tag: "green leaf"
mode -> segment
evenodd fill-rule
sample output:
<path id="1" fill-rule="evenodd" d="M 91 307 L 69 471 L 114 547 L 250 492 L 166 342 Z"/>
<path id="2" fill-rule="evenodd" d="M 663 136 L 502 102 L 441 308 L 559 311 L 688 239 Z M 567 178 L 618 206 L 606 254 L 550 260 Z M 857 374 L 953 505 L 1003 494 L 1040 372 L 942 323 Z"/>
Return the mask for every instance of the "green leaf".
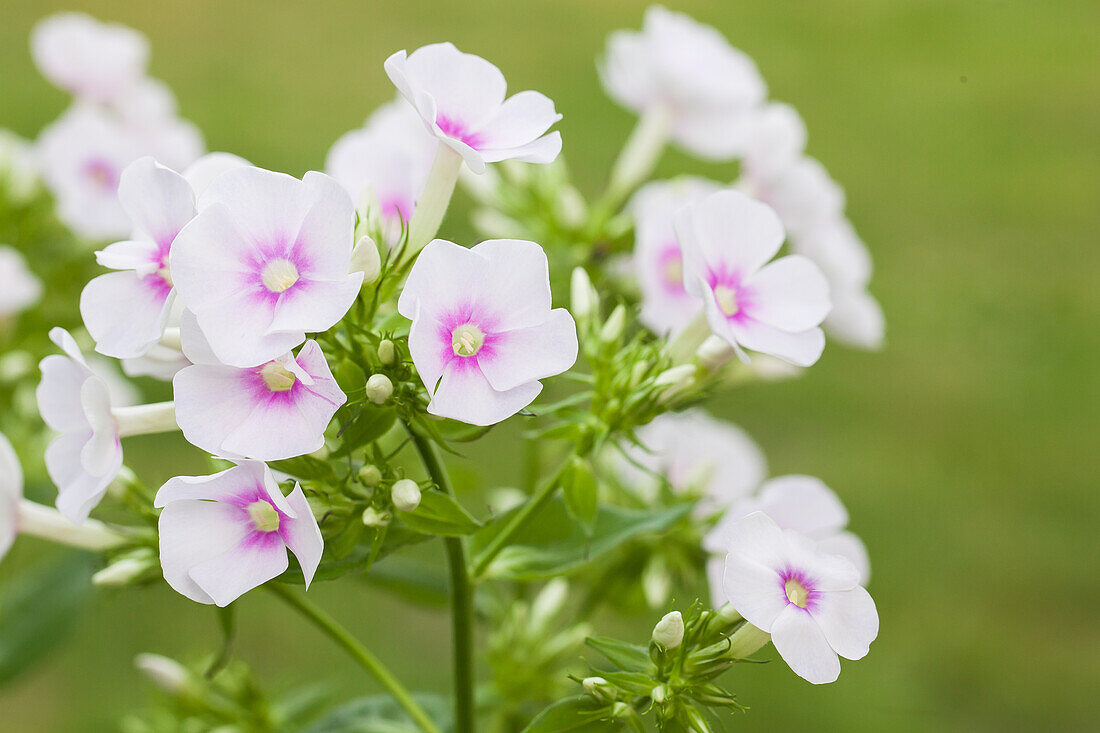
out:
<path id="1" fill-rule="evenodd" d="M 66 637 L 77 619 L 82 617 L 80 610 L 91 597 L 93 588 L 91 581 L 93 557 L 84 553 L 72 552 L 63 554 L 55 560 L 41 565 L 11 580 L 0 591 L 0 685 L 8 682 L 38 661 Z"/>
<path id="2" fill-rule="evenodd" d="M 586 460 L 576 457 L 565 474 L 563 484 L 563 499 L 568 510 L 582 525 L 587 533 L 591 534 L 596 520 L 598 509 L 598 488 L 595 476 L 590 463 Z"/>
<path id="3" fill-rule="evenodd" d="M 647 672 L 653 670 L 654 666 L 649 653 L 648 648 L 609 637 L 590 637 L 586 639 L 586 644 L 597 651 L 621 669 L 637 672 Z"/>
<path id="4" fill-rule="evenodd" d="M 342 430 L 340 434 L 342 445 L 332 455 L 336 457 L 346 456 L 355 450 L 380 438 L 393 426 L 396 420 L 396 412 L 392 409 L 386 409 L 368 405 L 364 405 L 353 419 Z"/>
<path id="5" fill-rule="evenodd" d="M 420 504 L 411 512 L 396 512 L 397 516 L 409 527 L 419 532 L 440 536 L 460 536 L 472 534 L 481 528 L 481 524 L 475 519 L 451 496 L 439 491 L 427 491 L 422 494 Z"/>
<path id="6" fill-rule="evenodd" d="M 560 700 L 545 708 L 521 733 L 586 733 L 598 731 L 613 731 L 621 729 L 621 722 L 600 720 L 609 714 L 608 706 L 597 703 L 589 696 L 583 695 Z"/>
<path id="7" fill-rule="evenodd" d="M 355 547 L 353 551 L 343 558 L 335 558 L 331 553 L 330 548 L 326 546 L 322 560 L 313 581 L 332 580 L 353 571 L 365 569 L 369 563 L 381 559 L 403 547 L 431 539 L 431 535 L 418 532 L 399 524 L 392 524 L 388 526 L 382 546 L 372 555 L 372 543 L 362 543 Z M 276 579 L 280 582 L 302 585 L 304 580 L 300 567 L 293 562 L 290 568 Z"/>
<path id="8" fill-rule="evenodd" d="M 331 484 L 336 482 L 336 473 L 331 463 L 310 455 L 304 455 L 293 458 L 270 462 L 268 465 L 274 470 L 288 474 L 300 480 L 316 480 Z"/>
<path id="9" fill-rule="evenodd" d="M 554 498 L 533 514 L 516 534 L 516 543 L 505 547 L 489 566 L 484 576 L 511 580 L 528 581 L 544 579 L 573 571 L 630 540 L 643 535 L 662 532 L 691 511 L 692 504 L 641 510 L 612 506 L 599 507 L 591 534 L 587 535 L 573 519 L 560 498 Z M 500 517 L 474 535 L 472 549 L 475 558 L 503 528 L 511 516 L 521 508 L 517 508 Z"/>
<path id="10" fill-rule="evenodd" d="M 419 729 L 390 695 L 373 695 L 356 699 L 338 706 L 322 718 L 304 729 L 301 733 L 419 733 Z M 425 693 L 414 693 L 413 698 L 444 731 L 453 727 L 449 701 L 440 695 Z"/>

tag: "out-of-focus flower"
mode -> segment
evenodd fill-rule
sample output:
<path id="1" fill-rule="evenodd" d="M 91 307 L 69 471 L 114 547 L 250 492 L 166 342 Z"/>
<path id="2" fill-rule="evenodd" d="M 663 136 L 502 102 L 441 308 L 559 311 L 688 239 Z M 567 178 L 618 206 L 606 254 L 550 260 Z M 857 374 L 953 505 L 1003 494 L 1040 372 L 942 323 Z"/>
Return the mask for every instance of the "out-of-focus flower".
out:
<path id="1" fill-rule="evenodd" d="M 367 121 L 364 127 L 346 133 L 330 149 L 325 166 L 326 172 L 343 185 L 354 201 L 361 205 L 366 202 L 368 211 L 378 217 L 385 242 L 390 246 L 397 242 L 403 225 L 407 225 L 427 180 L 437 143 L 424 129 L 415 110 L 401 98 L 379 108 Z"/>
<path id="2" fill-rule="evenodd" d="M 811 540 L 792 530 L 783 530 L 765 514 L 756 511 L 730 527 L 724 577 L 725 591 L 733 607 L 753 626 L 769 634 L 777 651 L 795 673 L 814 684 L 836 681 L 840 671 L 838 655 L 853 660 L 864 658 L 879 629 L 878 614 L 872 598 L 859 583 L 859 570 L 845 558 L 821 551 Z"/>
<path id="3" fill-rule="evenodd" d="M 629 460 L 621 460 L 616 465 L 622 482 L 648 499 L 656 493 L 658 476 L 663 477 L 678 494 L 702 496 L 698 510 L 700 514 L 708 515 L 745 496 L 759 485 L 766 475 L 766 460 L 759 446 L 741 429 L 727 422 L 716 420 L 699 409 L 680 413 L 665 413 L 637 430 L 640 446 L 630 446 L 625 449 Z"/>
<path id="4" fill-rule="evenodd" d="M 817 264 L 829 282 L 831 299 L 833 306 L 823 325 L 826 331 L 838 340 L 851 346 L 872 350 L 881 348 L 885 333 L 885 321 L 880 305 L 867 290 L 872 275 L 872 262 L 868 250 L 850 223 L 842 217 L 836 217 L 822 222 L 792 241 L 792 250 L 809 258 Z"/>
<path id="5" fill-rule="evenodd" d="M 42 288 L 41 282 L 27 267 L 26 262 L 20 252 L 7 245 L 0 245 L 0 282 L 4 283 L 0 291 L 0 320 L 10 317 L 34 305 L 41 298 Z"/>
<path id="6" fill-rule="evenodd" d="M 250 162 L 236 155 L 224 152 L 211 152 L 197 159 L 183 170 L 183 176 L 190 185 L 196 197 L 201 196 L 215 179 L 226 172 L 240 168 L 252 167 Z"/>
<path id="7" fill-rule="evenodd" d="M 783 244 L 785 233 L 782 223 L 769 207 L 733 190 L 723 190 L 679 211 L 674 220 L 684 259 L 684 285 L 688 293 L 702 300 L 706 319 L 713 331 L 734 346 L 773 355 L 800 366 L 808 366 L 816 362 L 824 347 L 824 335 L 819 326 L 830 310 L 828 283 L 818 268 L 806 257 L 791 255 L 769 262 Z"/>
<path id="8" fill-rule="evenodd" d="M 705 159 L 726 160 L 737 156 L 744 149 L 747 115 L 766 98 L 766 86 L 752 60 L 734 47 L 715 29 L 659 6 L 647 9 L 641 32 L 618 31 L 609 36 L 606 54 L 599 67 L 601 79 L 608 94 L 620 104 L 643 115 L 660 118 L 672 140 L 690 152 Z"/>
<path id="9" fill-rule="evenodd" d="M 742 165 L 751 178 L 763 179 L 799 162 L 807 143 L 807 133 L 804 121 L 794 108 L 784 103 L 770 103 L 753 111 L 746 124 L 746 139 Z"/>
<path id="10" fill-rule="evenodd" d="M 426 247 L 414 264 L 398 303 L 399 313 L 413 321 L 409 336 L 409 347 L 415 366 L 431 396 L 428 412 L 477 425 L 492 425 L 514 414 L 534 400 L 543 387 L 537 380 L 567 371 L 577 360 L 578 345 L 575 322 L 566 309 L 552 309 L 547 257 L 538 243 L 518 240 L 488 240 L 470 249 L 442 240 L 435 240 Z"/>
<path id="11" fill-rule="evenodd" d="M 459 51 L 451 42 L 427 45 L 406 56 L 404 49 L 386 59 L 385 70 L 400 93 L 416 110 L 430 133 L 461 156 L 473 173 L 482 173 L 486 163 L 511 159 L 535 163 L 550 163 L 556 159 L 561 149 L 560 133 L 546 131 L 561 118 L 550 99 L 535 91 L 519 92 L 506 100 L 506 81 L 499 69 L 481 57 Z"/>
<path id="12" fill-rule="evenodd" d="M 16 203 L 21 203 L 29 200 L 36 190 L 39 182 L 39 173 L 32 144 L 9 130 L 0 128 L 0 190 L 5 191 L 10 200 Z"/>
<path id="13" fill-rule="evenodd" d="M 122 460 L 121 436 L 132 435 L 176 429 L 171 403 L 130 407 L 113 407 L 107 383 L 91 369 L 70 334 L 60 327 L 50 330 L 50 338 L 65 354 L 47 356 L 40 364 L 42 379 L 36 391 L 40 414 L 48 426 L 59 434 L 46 449 L 45 460 L 48 473 L 58 489 L 57 507 L 72 523 L 81 524 L 102 498 L 108 485 L 120 471 Z"/>
<path id="14" fill-rule="evenodd" d="M 728 601 L 724 594 L 722 579 L 724 560 L 730 534 L 741 519 L 756 511 L 764 512 L 782 529 L 795 531 L 815 541 L 820 551 L 843 556 L 859 570 L 861 584 L 866 585 L 870 578 L 870 562 L 866 548 L 858 537 L 845 529 L 848 523 L 848 513 L 837 495 L 818 478 L 802 475 L 789 475 L 767 480 L 754 495 L 743 497 L 731 504 L 719 522 L 704 539 L 703 547 L 712 554 L 706 565 L 715 608 Z"/>
<path id="15" fill-rule="evenodd" d="M 832 179 L 819 161 L 808 157 L 800 157 L 792 163 L 774 168 L 746 168 L 742 177 L 737 184 L 739 189 L 770 206 L 779 216 L 788 232 L 793 236 L 798 236 L 827 221 L 840 217 L 846 204 L 843 189 Z"/>
<path id="16" fill-rule="evenodd" d="M 7 438 L 0 432 L 0 560 L 7 554 L 18 532 L 18 522 L 19 506 L 23 497 L 23 477 L 21 465 L 15 452 Z"/>
<path id="17" fill-rule="evenodd" d="M 325 429 L 338 408 L 346 402 L 346 397 L 336 383 L 318 344 L 313 339 L 306 342 L 296 357 L 288 353 L 257 367 L 240 368 L 221 364 L 208 346 L 192 315 L 188 311 L 184 316 L 181 330 L 184 352 L 192 364 L 179 371 L 173 380 L 177 420 L 186 440 L 215 455 L 270 460 L 278 460 L 313 452 L 323 446 Z"/>
<path id="18" fill-rule="evenodd" d="M 80 300 L 81 316 L 100 353 L 117 358 L 134 358 L 144 355 L 160 340 L 166 326 L 175 293 L 169 268 L 169 252 L 178 233 L 195 215 L 194 195 L 189 184 L 181 175 L 157 163 L 150 157 L 144 157 L 129 165 L 122 173 L 117 194 L 133 226 L 131 240 L 113 243 L 96 254 L 101 265 L 118 271 L 93 278 L 85 287 Z"/>
<path id="19" fill-rule="evenodd" d="M 298 484 L 285 498 L 269 468 L 258 461 L 242 461 L 239 465 L 210 476 L 173 478 L 161 487 L 154 500 L 154 507 L 163 508 L 159 521 L 161 563 L 165 579 L 173 589 L 196 602 L 224 607 L 246 592 L 278 576 L 288 568 L 287 549 L 298 558 L 307 588 L 319 564 L 323 550 L 323 538 L 304 494 Z"/>
<path id="20" fill-rule="evenodd" d="M 354 213 L 352 202 L 340 185 L 326 175 L 310 171 L 302 180 L 257 168 L 238 168 L 225 172 L 212 182 L 199 199 L 199 213 L 177 236 L 169 257 L 171 275 L 180 298 L 195 317 L 218 360 L 231 366 L 255 367 L 277 358 L 304 341 L 306 332 L 324 332 L 341 318 L 358 295 L 364 274 L 349 272 L 353 241 Z"/>
<path id="21" fill-rule="evenodd" d="M 31 38 L 32 55 L 39 70 L 47 79 L 60 88 L 82 98 L 100 103 L 111 103 L 127 95 L 143 79 L 149 56 L 149 46 L 146 38 L 138 32 L 122 25 L 101 22 L 87 15 L 78 13 L 59 13 L 40 21 L 33 30 Z"/>
<path id="22" fill-rule="evenodd" d="M 130 228 L 130 222 L 118 199 L 118 188 L 122 171 L 142 154 L 140 145 L 120 122 L 106 111 L 90 106 L 79 105 L 71 108 L 43 131 L 37 142 L 37 151 L 43 178 L 57 200 L 58 214 L 62 221 L 78 234 L 93 239 L 103 239 L 124 236 Z"/>
<path id="23" fill-rule="evenodd" d="M 702 308 L 698 298 L 688 294 L 684 287 L 683 259 L 673 226 L 674 213 L 688 204 L 697 202 L 722 188 L 720 184 L 702 178 L 684 177 L 678 179 L 650 183 L 638 190 L 627 206 L 635 221 L 635 247 L 633 257 L 635 274 L 642 290 L 642 305 L 639 316 L 643 323 L 656 333 L 664 335 L 681 331 Z"/>

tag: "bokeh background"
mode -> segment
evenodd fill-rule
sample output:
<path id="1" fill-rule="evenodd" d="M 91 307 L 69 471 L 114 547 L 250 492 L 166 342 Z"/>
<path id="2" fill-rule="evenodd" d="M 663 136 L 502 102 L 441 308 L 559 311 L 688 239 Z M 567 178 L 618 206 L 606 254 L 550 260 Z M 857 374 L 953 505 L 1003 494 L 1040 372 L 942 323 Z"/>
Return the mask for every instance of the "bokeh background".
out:
<path id="1" fill-rule="evenodd" d="M 1099 459 L 1100 249 L 1100 142 L 1100 6 L 1093 0 L 815 0 L 717 0 L 667 3 L 717 27 L 757 61 L 774 98 L 794 104 L 809 124 L 809 149 L 847 189 L 849 213 L 876 257 L 873 291 L 883 303 L 889 325 L 887 349 L 870 355 L 834 347 L 799 381 L 740 389 L 721 400 L 715 411 L 743 425 L 766 449 L 773 471 L 819 474 L 842 495 L 871 552 L 882 631 L 867 659 L 844 665 L 839 683 L 815 689 L 778 664 L 737 670 L 727 681 L 754 710 L 733 722 L 747 730 L 1094 730 L 1100 671 Z M 0 8 L 0 124 L 30 138 L 61 111 L 67 99 L 34 72 L 26 42 L 34 21 L 53 10 L 78 9 L 141 29 L 153 42 L 152 73 L 175 89 L 183 115 L 200 125 L 210 149 L 233 151 L 263 166 L 294 173 L 321 167 L 330 144 L 393 94 L 381 63 L 394 50 L 447 39 L 500 65 L 514 90 L 533 87 L 552 97 L 564 115 L 565 154 L 582 189 L 595 193 L 634 120 L 602 95 L 593 64 L 610 30 L 638 26 L 646 3 L 628 0 L 335 2 L 198 1 L 178 3 L 5 0 Z M 0 729 L 7 731 L 112 731 L 122 713 L 149 700 L 149 688 L 130 665 L 134 654 L 149 650 L 193 659 L 220 642 L 215 614 L 162 588 L 105 594 L 77 621 L 73 640 L 26 676 L 0 689 Z M 446 689 L 448 636 L 443 613 L 414 609 L 362 584 L 319 585 L 313 594 L 418 688 Z M 255 592 L 240 602 L 238 654 L 276 691 L 308 679 L 332 680 L 346 696 L 372 688 L 358 669 L 276 603 Z M 661 165 L 662 174 L 690 170 L 722 178 L 734 171 L 672 154 Z M 29 539 L 19 544 L 0 578 L 52 551 Z M 621 624 L 597 618 L 601 631 L 646 636 L 654 617 Z M 171 470 L 149 454 L 144 467 L 152 482 Z M 460 215 L 453 215 L 443 231 L 469 235 Z"/>

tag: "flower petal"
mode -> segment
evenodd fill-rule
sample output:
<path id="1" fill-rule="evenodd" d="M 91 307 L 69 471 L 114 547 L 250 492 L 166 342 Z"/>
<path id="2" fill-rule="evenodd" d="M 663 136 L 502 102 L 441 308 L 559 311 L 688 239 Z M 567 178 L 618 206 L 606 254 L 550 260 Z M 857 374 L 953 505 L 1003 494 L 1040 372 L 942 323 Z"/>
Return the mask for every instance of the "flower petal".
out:
<path id="1" fill-rule="evenodd" d="M 269 254 L 276 256 L 286 253 L 292 245 L 312 202 L 305 192 L 304 182 L 288 175 L 255 167 L 242 167 L 228 170 L 214 180 L 199 199 L 198 206 L 200 213 L 216 203 L 227 207 L 242 231 L 246 233 L 253 244 Z"/>
<path id="2" fill-rule="evenodd" d="M 549 164 L 555 161 L 562 150 L 562 142 L 560 132 L 555 131 L 524 145 L 511 148 L 484 148 L 479 151 L 481 159 L 485 162 L 496 162 L 504 160 L 512 160 L 540 164 Z M 475 173 L 479 172 L 471 165 L 471 170 Z"/>
<path id="3" fill-rule="evenodd" d="M 188 572 L 191 579 L 220 607 L 227 606 L 246 592 L 261 585 L 285 572 L 289 565 L 286 546 L 277 532 L 264 533 L 252 531 L 238 544 L 216 556 L 192 566 Z"/>
<path id="4" fill-rule="evenodd" d="M 142 355 L 158 342 L 163 333 L 171 307 L 170 288 L 159 275 L 153 274 L 142 277 L 135 272 L 121 271 L 101 275 L 91 280 L 82 291 L 80 299 L 80 312 L 88 332 L 96 342 L 96 349 L 99 353 L 116 358 L 134 358 Z"/>
<path id="5" fill-rule="evenodd" d="M 158 524 L 161 566 L 165 579 L 173 589 L 190 599 L 205 604 L 212 604 L 216 600 L 191 577 L 190 572 L 196 566 L 236 548 L 250 531 L 247 516 L 240 507 L 213 501 L 170 501 L 161 512 Z"/>
<path id="6" fill-rule="evenodd" d="M 774 520 L 779 527 L 796 531 L 813 538 L 833 534 L 844 528 L 848 521 L 848 513 L 838 497 L 824 482 L 815 477 L 804 475 L 787 475 L 768 480 L 761 486 L 756 506 Z"/>
<path id="7" fill-rule="evenodd" d="M 746 287 L 751 289 L 753 293 L 751 314 L 753 319 L 782 330 L 790 332 L 804 331 L 819 325 L 830 311 L 829 286 L 824 276 L 813 262 L 799 255 L 791 255 L 776 260 L 764 266 L 746 282 Z"/>
<path id="8" fill-rule="evenodd" d="M 459 51 L 452 43 L 427 44 L 410 54 L 404 64 L 404 73 L 408 85 L 414 92 L 422 90 L 434 99 L 437 109 L 437 117 L 444 117 L 463 126 L 467 132 L 477 131 L 491 118 L 504 102 L 507 87 L 505 78 L 497 67 L 481 57 Z"/>
<path id="9" fill-rule="evenodd" d="M 578 344 L 575 321 L 566 309 L 552 310 L 548 319 L 542 324 L 500 333 L 494 338 L 491 353 L 484 355 L 479 353 L 477 359 L 478 365 L 491 386 L 497 391 L 506 391 L 536 380 L 562 373 L 572 367 L 577 360 Z"/>
<path id="10" fill-rule="evenodd" d="M 473 425 L 486 426 L 500 422 L 518 412 L 532 402 L 541 391 L 542 385 L 537 382 L 528 383 L 507 391 L 495 391 L 478 368 L 467 360 L 455 359 L 446 369 L 427 409 L 429 413 L 458 420 Z"/>
<path id="11" fill-rule="evenodd" d="M 797 366 L 808 367 L 817 362 L 823 351 L 825 344 L 824 332 L 819 328 L 813 328 L 802 332 L 792 333 L 775 328 L 758 321 L 747 320 L 739 323 L 730 322 L 730 329 L 735 336 L 737 342 L 746 349 L 772 355 Z"/>
<path id="12" fill-rule="evenodd" d="M 426 315 L 436 318 L 457 304 L 469 299 L 468 294 L 482 291 L 487 267 L 484 259 L 471 250 L 449 241 L 437 239 L 427 244 L 417 257 L 399 297 L 397 310 L 405 317 L 411 319 Z M 421 306 L 418 317 L 417 302 Z M 549 285 L 547 279 L 546 289 L 548 293 Z M 549 299 L 547 295 L 547 308 L 549 308 Z"/>
<path id="13" fill-rule="evenodd" d="M 527 145 L 544 134 L 553 124 L 561 119 L 562 115 L 556 112 L 553 101 L 541 93 L 534 91 L 522 91 L 505 100 L 484 126 L 477 130 L 478 146 L 479 150 L 492 149 L 512 149 Z"/>
<path id="14" fill-rule="evenodd" d="M 344 274 L 339 280 L 327 281 L 301 279 L 280 297 L 274 310 L 274 316 L 268 328 L 269 334 L 323 332 L 340 320 L 354 303 L 359 294 L 364 276 L 363 272 Z"/>
<path id="15" fill-rule="evenodd" d="M 722 580 L 722 594 L 745 619 L 762 630 L 769 631 L 778 617 L 788 605 L 788 600 L 784 592 L 780 576 L 773 570 L 751 559 L 743 553 L 731 551 L 725 558 Z"/>
<path id="16" fill-rule="evenodd" d="M 847 659 L 855 660 L 863 658 L 868 653 L 870 644 L 877 637 L 879 630 L 879 619 L 874 601 L 864 588 L 858 586 L 848 591 L 825 593 L 821 595 L 817 601 L 812 615 L 832 648 L 838 654 Z"/>
<path id="17" fill-rule="evenodd" d="M 494 331 L 498 332 L 538 325 L 545 322 L 550 312 L 552 299 L 550 286 L 548 261 L 544 249 L 535 242 L 511 239 L 494 239 L 481 242 L 470 250 L 482 258 L 483 278 L 476 288 L 466 284 L 466 292 L 477 292 L 479 304 L 488 308 L 497 320 Z M 457 274 L 451 273 L 450 278 L 456 278 Z"/>
<path id="18" fill-rule="evenodd" d="M 295 484 L 294 490 L 285 498 L 297 516 L 289 520 L 284 518 L 280 524 L 280 533 L 286 545 L 298 560 L 303 573 L 307 590 L 319 565 L 323 552 L 324 542 L 317 522 L 300 486 Z"/>
<path id="19" fill-rule="evenodd" d="M 119 201 L 135 227 L 135 238 L 142 238 L 156 243 L 166 251 L 178 233 L 196 214 L 194 195 L 191 187 L 183 177 L 174 171 L 157 163 L 152 157 L 146 156 L 131 163 L 120 175 L 118 190 Z"/>
<path id="20" fill-rule="evenodd" d="M 866 547 L 860 538 L 850 531 L 842 531 L 817 540 L 818 549 L 823 552 L 843 557 L 853 564 L 859 572 L 859 585 L 865 585 L 869 582 L 871 570 L 869 556 Z"/>
<path id="21" fill-rule="evenodd" d="M 706 276 L 709 269 L 721 266 L 738 273 L 743 278 L 750 277 L 778 252 L 786 236 L 783 226 L 775 212 L 767 206 L 735 190 L 727 189 L 712 194 L 701 201 L 681 209 L 674 217 L 674 225 L 684 255 L 685 285 L 691 293 L 697 287 L 695 279 Z"/>
<path id="22" fill-rule="evenodd" d="M 774 622 L 771 629 L 772 642 L 782 658 L 796 674 L 814 684 L 821 684 L 833 682 L 839 677 L 840 665 L 836 652 L 832 649 L 823 632 L 810 614 L 792 603 Z"/>
<path id="23" fill-rule="evenodd" d="M 311 202 L 298 230 L 293 247 L 295 259 L 304 263 L 299 269 L 302 277 L 315 280 L 329 280 L 338 279 L 348 274 L 354 238 L 355 215 L 353 202 L 347 193 L 337 181 L 322 173 L 312 171 L 303 176 L 302 183 Z"/>

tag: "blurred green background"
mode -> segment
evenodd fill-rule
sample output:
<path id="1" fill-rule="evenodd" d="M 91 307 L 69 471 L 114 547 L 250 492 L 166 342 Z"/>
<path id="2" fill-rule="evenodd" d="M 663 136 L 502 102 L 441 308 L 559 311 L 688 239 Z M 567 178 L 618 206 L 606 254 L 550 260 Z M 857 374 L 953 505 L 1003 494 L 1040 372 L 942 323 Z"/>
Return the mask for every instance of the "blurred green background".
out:
<path id="1" fill-rule="evenodd" d="M 820 475 L 841 494 L 871 552 L 882 631 L 868 658 L 845 666 L 838 684 L 812 688 L 779 664 L 737 670 L 728 683 L 753 710 L 734 726 L 762 730 L 1094 730 L 1100 663 L 1097 427 L 1100 416 L 1100 309 L 1097 182 L 1100 171 L 1100 6 L 1094 1 L 722 0 L 668 3 L 716 26 L 758 62 L 775 98 L 796 105 L 811 130 L 809 149 L 847 189 L 851 217 L 875 253 L 873 289 L 888 315 L 888 349 L 871 356 L 834 347 L 800 381 L 742 389 L 724 397 L 714 410 L 746 427 L 764 446 L 775 474 L 795 471 Z M 601 94 L 593 62 L 611 29 L 639 26 L 645 3 L 624 0 L 343 2 L 69 2 L 5 0 L 0 11 L 0 124 L 31 138 L 67 101 L 35 73 L 26 45 L 34 21 L 55 9 L 78 9 L 139 28 L 153 41 L 152 73 L 175 89 L 183 113 L 203 129 L 210 149 L 234 151 L 260 165 L 297 174 L 322 166 L 329 145 L 393 93 L 381 64 L 392 51 L 447 39 L 500 65 L 514 90 L 533 87 L 551 96 L 564 116 L 565 153 L 583 190 L 594 193 L 634 120 Z M 154 651 L 192 658 L 219 643 L 215 614 L 163 589 L 102 595 L 67 646 L 27 676 L 0 690 L 0 729 L 7 731 L 111 730 L 122 712 L 146 701 L 150 692 L 130 664 L 135 652 Z M 448 634 L 442 614 L 414 609 L 356 583 L 318 586 L 312 597 L 335 613 L 418 687 L 446 689 Z M 276 691 L 308 679 L 335 680 L 346 695 L 370 688 L 361 672 L 285 610 L 255 592 L 241 601 L 239 652 Z M 692 170 L 723 178 L 732 171 L 669 155 L 661 173 Z M 24 564 L 47 547 L 27 539 L 6 566 Z M 150 481 L 173 470 L 147 457 Z M 655 619 L 643 618 L 628 628 L 641 640 Z M 469 231 L 455 216 L 443 231 Z"/>

